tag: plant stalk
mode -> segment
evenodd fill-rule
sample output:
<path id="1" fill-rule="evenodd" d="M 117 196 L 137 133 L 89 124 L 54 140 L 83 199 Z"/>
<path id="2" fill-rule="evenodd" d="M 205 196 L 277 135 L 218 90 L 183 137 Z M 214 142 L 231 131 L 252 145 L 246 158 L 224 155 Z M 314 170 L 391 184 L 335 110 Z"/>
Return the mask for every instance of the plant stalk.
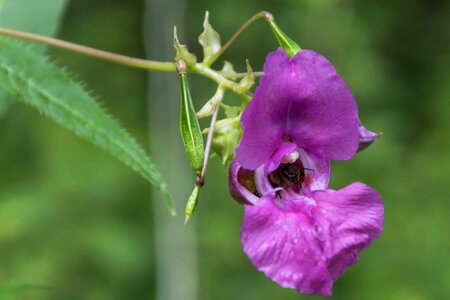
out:
<path id="1" fill-rule="evenodd" d="M 206 171 L 207 169 L 212 142 L 214 131 L 215 124 L 217 120 L 218 112 L 220 108 L 220 103 L 217 103 L 215 108 L 214 109 L 212 116 L 208 133 L 207 138 L 204 155 L 203 166 L 200 175 L 196 177 L 195 184 L 200 187 L 203 186 L 205 178 Z"/>
<path id="2" fill-rule="evenodd" d="M 238 28 L 238 29 L 213 57 L 212 62 L 211 64 L 226 51 L 229 47 L 237 38 L 240 34 L 244 31 L 252 24 L 256 21 L 261 18 L 264 18 L 266 22 L 269 22 L 273 20 L 273 18 L 272 14 L 266 11 L 261 11 L 256 14 L 250 18 Z"/>
<path id="3" fill-rule="evenodd" d="M 121 64 L 132 67 L 150 70 L 165 71 L 176 71 L 175 64 L 172 62 L 162 62 L 150 60 L 135 58 L 89 47 L 53 38 L 20 31 L 4 28 L 0 28 L 0 35 L 5 35 L 26 40 L 42 43 L 55 47 L 79 53 L 89 56 Z"/>

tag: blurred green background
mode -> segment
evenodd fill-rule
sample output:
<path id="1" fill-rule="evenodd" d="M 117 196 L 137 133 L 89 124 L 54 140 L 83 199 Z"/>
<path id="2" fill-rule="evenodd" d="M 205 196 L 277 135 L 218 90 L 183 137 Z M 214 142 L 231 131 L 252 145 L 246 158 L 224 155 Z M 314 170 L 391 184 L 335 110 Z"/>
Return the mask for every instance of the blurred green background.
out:
<path id="1" fill-rule="evenodd" d="M 211 22 L 225 41 L 249 16 L 263 9 L 271 11 L 282 28 L 305 49 L 313 49 L 325 55 L 332 62 L 351 88 L 359 103 L 361 119 L 370 130 L 384 133 L 379 141 L 350 161 L 334 163 L 331 187 L 337 189 L 356 181 L 364 182 L 379 190 L 385 205 L 385 229 L 380 239 L 361 255 L 361 260 L 336 282 L 332 299 L 397 299 L 401 300 L 450 299 L 450 137 L 450 26 L 449 1 L 403 0 L 336 0 L 218 1 L 188 0 L 186 6 L 172 8 L 183 10 L 187 20 L 182 41 L 187 41 L 192 51 L 201 52 L 196 40 L 201 31 L 204 11 L 209 9 Z M 156 287 L 154 215 L 149 184 L 109 155 L 54 124 L 27 106 L 16 103 L 0 114 L 0 283 L 17 282 L 44 284 L 48 289 L 29 291 L 18 299 L 155 299 Z M 254 269 L 242 250 L 239 233 L 243 209 L 228 196 L 226 171 L 216 156 L 211 161 L 208 180 L 195 216 L 198 259 L 198 299 L 317 299 L 321 297 L 299 295 L 294 291 L 280 288 Z M 143 22 L 144 0 L 73 0 L 67 7 L 58 36 L 63 39 L 132 56 L 145 57 L 143 38 Z M 53 49 L 48 52 L 59 65 L 66 66 L 97 95 L 99 100 L 148 150 L 147 89 L 147 73 Z M 223 56 L 243 71 L 245 58 L 249 58 L 255 70 L 260 70 L 266 54 L 278 47 L 267 26 L 261 20 L 243 34 Z M 193 77 L 192 92 L 198 107 L 213 93 L 214 85 L 203 78 Z M 176 170 L 180 166 L 174 162 L 170 167 Z M 178 103 L 179 98 L 164 100 Z M 180 223 L 179 231 L 187 230 Z M 168 214 L 163 209 L 156 214 Z"/>

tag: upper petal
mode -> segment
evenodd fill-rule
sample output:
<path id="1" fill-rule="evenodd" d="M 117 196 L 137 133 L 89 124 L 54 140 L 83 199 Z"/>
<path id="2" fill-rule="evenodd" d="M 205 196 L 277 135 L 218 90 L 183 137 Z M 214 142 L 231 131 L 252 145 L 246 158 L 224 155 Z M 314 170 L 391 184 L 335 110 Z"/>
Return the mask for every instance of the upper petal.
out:
<path id="1" fill-rule="evenodd" d="M 245 168 L 254 169 L 266 161 L 280 145 L 283 141 L 291 140 L 301 147 L 308 151 L 322 146 L 327 159 L 348 159 L 355 153 L 358 146 L 358 123 L 356 103 L 350 91 L 345 83 L 328 60 L 315 52 L 310 50 L 301 50 L 292 60 L 280 49 L 269 54 L 264 65 L 264 74 L 252 100 L 244 112 L 241 120 L 243 128 L 243 137 L 236 151 L 236 157 Z"/>

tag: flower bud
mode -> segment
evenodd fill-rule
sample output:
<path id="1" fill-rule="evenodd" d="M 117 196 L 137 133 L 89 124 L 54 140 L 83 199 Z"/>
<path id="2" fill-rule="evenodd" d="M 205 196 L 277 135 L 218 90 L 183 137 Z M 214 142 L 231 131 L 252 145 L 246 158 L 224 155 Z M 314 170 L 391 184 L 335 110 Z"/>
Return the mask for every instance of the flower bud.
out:
<path id="1" fill-rule="evenodd" d="M 214 137 L 212 141 L 212 147 L 215 152 L 220 156 L 224 165 L 228 164 L 234 157 L 234 153 L 237 146 L 242 135 L 242 132 L 238 116 L 234 118 L 228 118 L 220 120 L 216 123 L 215 128 Z"/>
<path id="2" fill-rule="evenodd" d="M 199 194 L 200 187 L 196 185 L 189 198 L 186 205 L 185 212 L 185 223 L 183 224 L 187 224 L 187 223 L 192 216 L 194 212 L 198 202 Z"/>
<path id="3" fill-rule="evenodd" d="M 278 26 L 273 19 L 268 19 L 269 25 L 270 25 L 272 30 L 280 45 L 284 50 L 289 57 L 293 57 L 295 56 L 297 52 L 301 51 L 301 47 L 295 42 L 286 35 Z"/>

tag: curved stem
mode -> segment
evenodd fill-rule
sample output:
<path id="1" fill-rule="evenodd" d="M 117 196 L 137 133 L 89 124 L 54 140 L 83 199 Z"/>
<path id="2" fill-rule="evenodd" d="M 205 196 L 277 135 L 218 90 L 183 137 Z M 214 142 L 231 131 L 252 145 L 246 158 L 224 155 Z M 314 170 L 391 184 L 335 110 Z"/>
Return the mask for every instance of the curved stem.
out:
<path id="1" fill-rule="evenodd" d="M 261 18 L 263 18 L 268 22 L 272 21 L 274 19 L 273 18 L 272 14 L 266 11 L 261 11 L 253 16 L 244 23 L 238 29 L 224 45 L 214 56 L 213 60 L 212 58 L 212 62 L 213 62 L 225 52 L 225 51 L 236 39 L 239 35 L 253 23 L 257 20 Z"/>
<path id="2" fill-rule="evenodd" d="M 188 70 L 192 72 L 200 74 L 214 81 L 218 84 L 225 88 L 229 89 L 234 92 L 242 96 L 247 100 L 251 99 L 252 93 L 246 91 L 235 82 L 226 78 L 217 71 L 211 69 L 207 67 L 200 63 L 198 63 L 193 66 L 191 66 Z"/>
<path id="3" fill-rule="evenodd" d="M 80 45 L 48 37 L 15 30 L 3 28 L 0 28 L 0 34 L 41 43 L 55 47 L 64 49 L 105 60 L 129 66 L 138 68 L 162 71 L 174 71 L 176 70 L 174 62 L 162 62 L 150 60 L 135 58 L 117 54 Z"/>
<path id="4" fill-rule="evenodd" d="M 206 144 L 205 148 L 203 165 L 200 176 L 199 176 L 202 183 L 204 182 L 206 172 L 208 164 L 209 159 L 209 155 L 211 148 L 214 131 L 215 124 L 217 119 L 218 112 L 220 107 L 220 103 L 218 103 L 214 109 L 211 120 L 210 127 L 208 133 Z"/>

